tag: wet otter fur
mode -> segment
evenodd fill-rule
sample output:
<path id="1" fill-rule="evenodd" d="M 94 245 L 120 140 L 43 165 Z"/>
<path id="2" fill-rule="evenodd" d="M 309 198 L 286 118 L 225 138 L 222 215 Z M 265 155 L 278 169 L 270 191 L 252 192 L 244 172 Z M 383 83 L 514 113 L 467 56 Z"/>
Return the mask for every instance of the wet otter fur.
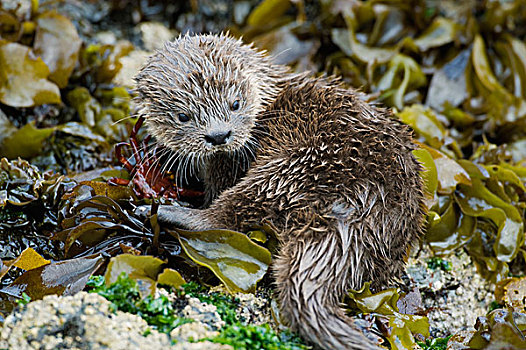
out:
<path id="1" fill-rule="evenodd" d="M 223 35 L 183 35 L 151 57 L 137 76 L 138 101 L 150 132 L 160 144 L 171 149 L 181 174 L 191 167 L 203 180 L 209 194 L 209 206 L 200 210 L 174 206 L 161 206 L 158 214 L 162 222 L 190 229 L 223 228 L 244 231 L 264 221 L 271 222 L 278 231 L 281 247 L 273 268 L 282 315 L 294 330 L 322 349 L 379 349 L 353 323 L 339 304 L 348 288 L 359 289 L 365 281 L 372 281 L 375 288 L 384 287 L 402 274 L 409 248 L 421 238 L 424 213 L 421 168 L 411 152 L 415 148 L 409 128 L 391 117 L 388 111 L 370 106 L 361 100 L 356 92 L 329 78 L 317 78 L 289 73 L 286 67 L 274 64 L 267 56 L 239 40 Z"/>

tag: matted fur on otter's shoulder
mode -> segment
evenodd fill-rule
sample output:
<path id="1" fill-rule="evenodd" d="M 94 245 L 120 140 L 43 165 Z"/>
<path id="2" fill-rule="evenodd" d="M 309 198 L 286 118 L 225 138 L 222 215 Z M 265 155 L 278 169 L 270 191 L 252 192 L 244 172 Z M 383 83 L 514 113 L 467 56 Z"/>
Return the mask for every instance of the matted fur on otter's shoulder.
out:
<path id="1" fill-rule="evenodd" d="M 354 90 L 345 88 L 333 78 L 312 78 L 305 74 L 291 74 L 287 67 L 275 64 L 263 53 L 227 35 L 184 35 L 167 45 L 152 56 L 137 76 L 138 101 L 150 132 L 169 154 L 164 168 L 172 168 L 182 181 L 186 173 L 193 173 L 203 181 L 207 194 L 204 208 L 194 209 L 178 206 L 160 206 L 159 219 L 162 223 L 190 229 L 222 228 L 245 231 L 267 220 L 277 229 L 281 246 L 273 265 L 278 298 L 283 317 L 291 327 L 319 349 L 381 349 L 358 329 L 340 306 L 341 299 L 349 288 L 359 289 L 365 281 L 371 281 L 374 288 L 381 289 L 401 276 L 408 251 L 421 237 L 424 213 L 422 183 L 419 173 L 421 168 L 411 151 L 415 149 L 409 128 L 393 118 L 388 111 L 366 104 Z"/>

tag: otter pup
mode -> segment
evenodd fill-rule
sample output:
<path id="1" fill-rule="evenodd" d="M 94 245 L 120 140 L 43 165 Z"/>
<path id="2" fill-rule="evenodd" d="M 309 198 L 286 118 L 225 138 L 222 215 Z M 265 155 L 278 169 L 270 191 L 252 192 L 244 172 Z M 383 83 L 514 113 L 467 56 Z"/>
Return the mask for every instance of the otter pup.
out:
<path id="1" fill-rule="evenodd" d="M 139 104 L 149 131 L 160 144 L 170 149 L 181 173 L 191 166 L 205 184 L 209 208 L 193 209 L 176 206 L 160 206 L 159 221 L 192 230 L 219 228 L 243 231 L 266 220 L 276 227 L 282 244 L 273 268 L 282 314 L 293 329 L 322 349 L 379 349 L 355 326 L 339 304 L 348 288 L 359 289 L 364 281 L 372 281 L 375 288 L 383 287 L 402 274 L 408 249 L 421 238 L 424 213 L 421 168 L 411 152 L 414 148 L 410 128 L 391 118 L 387 111 L 370 106 L 361 100 L 356 93 L 330 78 L 316 78 L 290 73 L 286 67 L 274 64 L 265 54 L 227 35 L 186 35 L 168 43 L 149 59 L 136 78 Z"/>

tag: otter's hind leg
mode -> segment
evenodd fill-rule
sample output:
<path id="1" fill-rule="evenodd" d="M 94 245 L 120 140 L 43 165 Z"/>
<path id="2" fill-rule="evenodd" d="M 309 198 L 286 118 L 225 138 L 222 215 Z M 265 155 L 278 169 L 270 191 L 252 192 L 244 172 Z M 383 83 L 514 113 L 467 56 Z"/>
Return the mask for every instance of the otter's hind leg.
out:
<path id="1" fill-rule="evenodd" d="M 351 272 L 351 288 L 356 289 L 360 288 L 364 282 L 370 281 L 373 290 L 379 290 L 394 282 L 398 281 L 404 272 L 405 262 L 411 248 L 419 243 L 422 233 L 422 222 L 424 215 L 423 207 L 421 203 L 422 195 L 417 186 L 403 186 L 397 193 L 387 192 L 381 183 L 369 180 L 355 183 L 352 190 L 346 192 L 343 200 L 333 206 L 333 213 L 343 227 L 348 229 L 349 233 L 356 232 L 353 236 L 354 243 L 353 250 L 358 256 L 352 261 Z"/>

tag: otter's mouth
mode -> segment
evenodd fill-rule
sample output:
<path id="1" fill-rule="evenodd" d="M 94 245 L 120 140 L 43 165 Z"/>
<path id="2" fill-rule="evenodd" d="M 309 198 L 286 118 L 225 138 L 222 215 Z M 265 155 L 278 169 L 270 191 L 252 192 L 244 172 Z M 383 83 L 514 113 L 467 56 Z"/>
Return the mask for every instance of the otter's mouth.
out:
<path id="1" fill-rule="evenodd" d="M 187 159 L 178 157 L 176 152 L 172 150 L 168 150 L 164 152 L 159 164 L 166 164 L 166 162 L 171 162 L 170 166 L 165 170 L 164 175 L 172 179 L 173 185 L 180 189 L 178 195 L 177 199 L 190 204 L 195 207 L 199 207 L 204 203 L 205 193 L 205 187 L 199 170 L 196 164 L 189 164 Z M 177 161 L 171 161 L 171 159 L 177 158 Z"/>

